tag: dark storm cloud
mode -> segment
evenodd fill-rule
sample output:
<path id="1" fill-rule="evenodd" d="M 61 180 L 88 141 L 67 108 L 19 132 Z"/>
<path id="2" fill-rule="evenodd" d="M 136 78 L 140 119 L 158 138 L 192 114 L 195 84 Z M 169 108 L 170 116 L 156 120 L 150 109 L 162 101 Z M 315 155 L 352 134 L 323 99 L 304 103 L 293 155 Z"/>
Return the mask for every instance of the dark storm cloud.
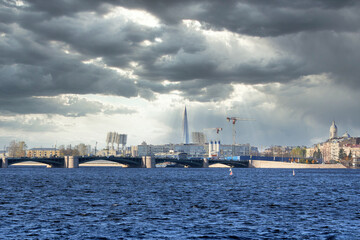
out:
<path id="1" fill-rule="evenodd" d="M 78 94 L 97 93 L 130 97 L 138 96 L 138 89 L 134 81 L 118 75 L 115 71 L 91 64 L 84 64 L 83 61 L 108 54 L 119 55 L 131 49 L 129 45 L 117 40 L 118 44 L 102 31 L 105 27 L 93 24 L 88 28 L 79 20 L 72 18 L 59 19 L 55 18 L 44 19 L 42 13 L 25 11 L 26 7 L 20 7 L 16 10 L 6 7 L 1 9 L 14 10 L 15 18 L 9 18 L 7 22 L 16 21 L 5 30 L 0 42 L 0 71 L 1 75 L 0 90 L 1 96 L 9 98 L 39 96 L 55 96 L 59 94 Z M 125 26 L 129 32 L 123 40 L 131 42 L 142 41 L 139 29 L 134 29 L 129 25 Z M 82 54 L 65 54 L 64 49 L 80 52 Z"/>
<path id="2" fill-rule="evenodd" d="M 27 1 L 30 11 L 34 11 L 45 12 L 51 16 L 55 16 L 72 15 L 78 12 L 90 11 L 105 12 L 107 11 L 107 6 L 104 4 L 107 2 L 114 2 L 111 0 L 107 0 L 109 1 L 104 0 L 100 1 L 96 0 L 85 0 L 73 1 L 69 0 L 57 1 L 55 6 L 53 2 L 49 1 L 36 0 Z"/>
<path id="3" fill-rule="evenodd" d="M 65 93 L 78 94 L 100 93 L 105 94 L 118 95 L 127 97 L 138 96 L 138 91 L 134 83 L 127 79 L 121 79 L 111 71 L 108 71 L 101 68 L 75 62 L 72 65 L 71 62 L 55 62 L 49 62 L 50 65 L 36 66 L 17 64 L 12 66 L 0 67 L 0 72 L 2 80 L 0 83 L 0 94 L 10 98 L 28 96 L 52 96 Z"/>
<path id="4" fill-rule="evenodd" d="M 360 4 L 356 1 L 329 1 L 325 0 L 321 1 L 314 1 L 310 0 L 300 1 L 286 1 L 284 0 L 272 1 L 261 0 L 257 1 L 251 1 L 247 0 L 239 1 L 230 0 L 225 2 L 220 0 L 202 1 L 176 1 L 156 0 L 152 1 L 136 0 L 127 1 L 122 0 L 118 1 L 108 1 L 107 4 L 100 4 L 99 1 L 79 1 L 73 2 L 61 1 L 59 5 L 55 7 L 50 3 L 45 4 L 41 1 L 29 1 L 30 10 L 39 11 L 51 16 L 67 16 L 78 12 L 91 11 L 96 11 L 101 14 L 107 11 L 109 4 L 116 6 L 121 6 L 134 9 L 141 9 L 151 13 L 159 18 L 166 24 L 177 24 L 184 19 L 194 19 L 202 22 L 210 28 L 221 29 L 227 29 L 230 31 L 253 36 L 276 36 L 304 31 L 319 31 L 323 30 L 346 31 L 355 31 L 359 29 L 360 25 L 360 17 L 358 13 L 360 8 Z"/>
<path id="5" fill-rule="evenodd" d="M 287 82 L 302 75 L 306 75 L 312 72 L 304 68 L 304 63 L 300 61 L 296 61 L 286 58 L 275 61 L 269 63 L 265 63 L 261 61 L 256 61 L 236 64 L 232 67 L 225 70 L 220 68 L 221 59 L 212 59 L 205 56 L 188 55 L 188 56 L 175 57 L 171 62 L 150 65 L 141 71 L 135 72 L 139 75 L 147 79 L 157 80 L 155 79 L 165 79 L 173 81 L 206 80 L 207 84 L 210 85 L 220 83 L 227 84 L 233 82 L 252 84 L 271 82 Z"/>
<path id="6" fill-rule="evenodd" d="M 219 61 L 211 58 L 197 58 L 198 53 L 179 60 L 173 52 L 174 59 L 168 64 L 157 64 L 148 61 L 142 70 L 136 73 L 147 79 L 165 79 L 177 81 L 200 79 L 207 79 L 209 86 L 220 79 L 222 83 L 237 82 L 251 84 L 274 82 L 281 82 L 285 83 L 306 75 L 328 73 L 333 73 L 344 84 L 359 87 L 359 69 L 356 65 L 359 59 L 360 52 L 358 47 L 360 20 L 360 7 L 358 1 L 227 1 L 225 5 L 224 1 L 188 1 L 182 5 L 178 3 L 165 3 L 165 1 L 148 2 L 140 1 L 121 1 L 125 6 L 134 8 L 145 9 L 169 24 L 177 24 L 183 19 L 194 19 L 202 22 L 211 29 L 225 29 L 242 34 L 254 36 L 273 36 L 272 41 L 291 55 L 297 57 L 296 61 L 286 57 L 275 60 L 267 64 L 259 64 L 259 62 L 245 63 L 224 72 L 218 69 Z M 193 11 L 183 11 L 178 9 L 186 9 L 193 6 Z M 168 42 L 164 41 L 162 46 L 166 46 Z"/>
<path id="7" fill-rule="evenodd" d="M 322 76 L 314 78 L 303 78 L 285 85 L 272 86 L 270 85 L 255 87 L 260 91 L 266 94 L 269 102 L 276 106 L 276 109 L 261 109 L 261 111 L 255 111 L 255 117 L 259 119 L 263 118 L 268 119 L 261 124 L 266 124 L 272 131 L 278 129 L 285 131 L 299 132 L 292 137 L 289 137 L 294 143 L 297 138 L 307 141 L 312 138 L 316 137 L 325 140 L 328 138 L 329 128 L 333 120 L 337 122 L 339 129 L 339 135 L 344 134 L 346 130 L 353 136 L 359 136 L 360 132 L 360 124 L 358 120 L 360 117 L 360 108 L 358 104 L 360 100 L 357 89 L 350 89 L 344 85 L 340 86 L 333 83 L 334 79 L 329 81 L 328 77 Z M 288 124 L 293 125 L 291 128 L 285 126 Z M 302 144 L 309 144 L 309 141 Z M 285 136 L 282 140 L 286 140 Z"/>
<path id="8" fill-rule="evenodd" d="M 137 0 L 121 0 L 117 1 L 60 1 L 54 6 L 51 2 L 35 1 L 27 1 L 28 11 L 41 12 L 53 17 L 72 15 L 79 12 L 91 12 L 106 13 L 113 6 L 121 6 L 134 9 L 142 9 L 149 12 L 158 17 L 166 24 L 177 24 L 183 19 L 193 19 L 208 23 L 210 27 L 225 28 L 231 31 L 250 35 L 261 36 L 278 35 L 310 30 L 310 31 L 319 30 L 351 31 L 359 29 L 360 23 L 358 14 L 359 6 L 358 1 L 351 0 L 345 1 L 312 0 L 294 1 L 279 0 L 275 1 L 257 0 L 253 1 L 247 0 L 240 1 L 230 0 L 225 2 L 220 0 L 198 0 L 178 1 L 156 0 L 151 1 Z"/>
<path id="9" fill-rule="evenodd" d="M 118 4 L 131 8 L 143 9 L 150 12 L 161 19 L 168 24 L 174 24 L 178 23 L 183 19 L 194 19 L 207 23 L 209 28 L 223 29 L 224 28 L 237 33 L 256 36 L 275 36 L 303 31 L 331 30 L 340 31 L 349 31 L 358 30 L 360 25 L 359 8 L 359 3 L 356 1 L 314 1 L 310 0 L 300 1 L 288 1 L 284 0 L 272 1 L 261 0 L 257 1 L 248 0 L 240 1 L 229 0 L 225 2 L 220 0 L 206 1 L 168 1 L 164 0 L 150 1 L 136 0 L 134 1 L 119 1 Z"/>
<path id="10" fill-rule="evenodd" d="M 90 14 L 78 18 L 64 17 L 54 18 L 48 21 L 34 22 L 25 21 L 21 23 L 23 27 L 37 34 L 37 36 L 47 41 L 56 41 L 68 44 L 70 50 L 78 52 L 88 58 L 97 57 L 106 57 L 105 62 L 110 62 L 112 66 L 126 66 L 129 62 L 133 60 L 135 53 L 141 50 L 140 43 L 146 40 L 153 41 L 156 35 L 158 34 L 156 30 L 136 24 L 132 22 L 128 22 L 124 19 L 120 18 L 109 20 L 99 19 Z"/>
<path id="11" fill-rule="evenodd" d="M 11 34 L 7 34 L 0 42 L 0 73 L 1 77 L 0 86 L 0 92 L 2 96 L 12 97 L 37 96 L 52 96 L 67 93 L 79 94 L 96 93 L 118 95 L 129 97 L 138 95 L 136 86 L 133 81 L 118 75 L 114 71 L 90 64 L 84 64 L 82 61 L 86 59 L 84 56 L 70 55 L 61 51 L 63 44 L 52 43 L 41 40 L 39 41 L 34 34 L 24 30 L 17 29 Z"/>
<path id="12" fill-rule="evenodd" d="M 90 114 L 106 113 L 107 114 L 131 114 L 136 112 L 131 109 L 124 107 L 116 107 L 108 106 L 96 101 L 90 101 L 86 99 L 72 96 L 66 96 L 68 97 L 37 98 L 27 97 L 23 98 L 9 99 L 1 99 L 0 104 L 0 113 L 3 115 L 30 114 L 55 114 L 64 116 L 69 117 L 81 117 Z"/>
<path id="13" fill-rule="evenodd" d="M 360 88 L 360 68 L 357 66 L 360 61 L 360 32 L 353 33 L 337 32 L 327 32 L 305 33 L 300 33 L 294 36 L 288 37 L 282 37 L 275 40 L 274 44 L 302 59 L 304 64 L 303 69 L 307 70 L 309 74 L 328 73 L 339 84 L 348 86 L 351 88 Z"/>
<path id="14" fill-rule="evenodd" d="M 0 13 L 0 77 L 0 93 L 3 99 L 28 98 L 35 96 L 56 96 L 60 94 L 102 94 L 129 97 L 139 96 L 148 99 L 154 99 L 155 95 L 177 91 L 183 96 L 193 101 L 216 101 L 228 98 L 233 92 L 233 83 L 253 84 L 278 82 L 288 83 L 303 76 L 327 73 L 343 84 L 353 87 L 359 87 L 358 77 L 360 73 L 356 64 L 360 60 L 359 35 L 360 17 L 358 13 L 360 8 L 358 1 L 260 1 L 172 1 L 158 0 L 152 1 L 135 0 L 129 1 L 59 1 L 54 4 L 48 1 L 25 1 L 23 6 L 13 1 L 1 1 Z M 202 29 L 223 30 L 265 39 L 279 50 L 276 56 L 265 60 L 261 57 L 247 61 L 248 55 L 239 55 L 237 59 L 222 59 L 227 53 L 215 52 L 217 46 L 207 40 L 203 33 L 187 27 L 181 22 L 185 19 L 199 20 Z M 103 16 L 116 6 L 147 11 L 160 19 L 160 26 L 152 27 L 142 25 L 120 16 L 109 18 Z M 131 71 L 137 80 L 119 74 L 113 70 L 91 62 L 97 60 L 111 67 L 117 67 Z M 166 85 L 161 83 L 166 80 L 175 84 Z M 228 61 L 233 64 L 224 68 Z M 90 61 L 89 65 L 83 62 Z"/>

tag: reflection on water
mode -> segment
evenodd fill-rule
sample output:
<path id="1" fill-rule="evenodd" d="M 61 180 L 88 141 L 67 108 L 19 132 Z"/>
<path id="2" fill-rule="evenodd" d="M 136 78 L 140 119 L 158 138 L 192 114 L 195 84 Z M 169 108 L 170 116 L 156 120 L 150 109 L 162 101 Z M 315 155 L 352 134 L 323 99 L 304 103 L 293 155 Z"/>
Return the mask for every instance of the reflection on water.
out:
<path id="1" fill-rule="evenodd" d="M 175 239 L 208 238 L 212 239 L 235 238 L 325 238 L 353 239 L 360 236 L 360 170 L 336 169 L 331 170 L 321 169 L 297 170 L 294 177 L 291 169 L 233 169 L 233 176 L 229 176 L 229 169 L 129 169 L 105 167 L 70 169 L 22 168 L 0 169 L 0 237 L 10 239 L 97 239 L 132 238 L 161 239 L 168 238 Z"/>

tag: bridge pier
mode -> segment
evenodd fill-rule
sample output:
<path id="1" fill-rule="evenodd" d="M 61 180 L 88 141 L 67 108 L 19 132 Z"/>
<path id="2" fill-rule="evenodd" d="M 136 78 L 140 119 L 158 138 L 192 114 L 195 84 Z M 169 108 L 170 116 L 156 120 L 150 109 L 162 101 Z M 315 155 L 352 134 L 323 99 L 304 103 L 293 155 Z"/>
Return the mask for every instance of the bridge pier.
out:
<path id="1" fill-rule="evenodd" d="M 1 168 L 7 168 L 8 166 L 8 159 L 6 157 L 2 157 Z"/>
<path id="2" fill-rule="evenodd" d="M 203 161 L 203 168 L 209 168 L 209 162 L 207 158 L 204 158 Z"/>
<path id="3" fill-rule="evenodd" d="M 77 156 L 64 156 L 64 168 L 78 168 L 79 166 L 79 160 Z"/>
<path id="4" fill-rule="evenodd" d="M 254 168 L 252 159 L 251 157 L 248 163 L 248 168 Z"/>
<path id="5" fill-rule="evenodd" d="M 141 168 L 145 168 L 146 166 L 146 156 L 142 156 L 141 163 Z"/>
<path id="6" fill-rule="evenodd" d="M 153 168 L 157 167 L 155 165 L 155 159 L 150 156 L 142 156 L 142 160 L 141 164 L 142 162 L 141 167 L 144 168 Z"/>

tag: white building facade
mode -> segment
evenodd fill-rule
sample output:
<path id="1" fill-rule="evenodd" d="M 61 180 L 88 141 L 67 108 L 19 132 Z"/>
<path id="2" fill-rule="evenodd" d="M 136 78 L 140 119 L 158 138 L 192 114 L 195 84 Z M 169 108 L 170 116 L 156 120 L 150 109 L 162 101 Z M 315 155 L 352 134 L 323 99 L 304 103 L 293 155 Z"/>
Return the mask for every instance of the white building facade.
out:
<path id="1" fill-rule="evenodd" d="M 360 137 L 351 137 L 347 132 L 342 136 L 338 138 L 337 131 L 337 127 L 333 120 L 329 133 L 329 139 L 325 142 L 317 144 L 311 148 L 307 148 L 306 157 L 313 158 L 314 153 L 320 150 L 322 157 L 323 163 L 329 163 L 333 161 L 340 161 L 339 157 L 340 149 L 343 149 L 346 156 L 353 158 L 360 158 Z"/>

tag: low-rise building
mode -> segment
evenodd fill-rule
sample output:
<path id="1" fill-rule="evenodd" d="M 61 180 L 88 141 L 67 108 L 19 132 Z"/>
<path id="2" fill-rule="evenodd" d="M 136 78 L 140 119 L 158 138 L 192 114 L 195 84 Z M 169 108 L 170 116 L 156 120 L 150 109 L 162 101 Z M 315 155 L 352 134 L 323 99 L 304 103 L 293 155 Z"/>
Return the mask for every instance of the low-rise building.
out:
<path id="1" fill-rule="evenodd" d="M 208 154 L 208 157 L 223 158 L 233 156 L 242 156 L 257 155 L 259 154 L 258 149 L 258 148 L 249 144 L 234 144 L 236 145 L 221 144 L 220 141 L 211 141 L 206 145 L 205 149 Z"/>
<path id="2" fill-rule="evenodd" d="M 164 153 L 156 153 L 155 156 L 157 158 L 178 159 L 185 159 L 187 158 L 187 154 L 182 152 L 175 152 L 172 150 L 168 151 L 170 152 Z"/>
<path id="3" fill-rule="evenodd" d="M 248 144 L 238 144 L 234 145 L 220 145 L 220 157 L 237 156 L 249 156 L 250 154 L 250 145 Z"/>
<path id="4" fill-rule="evenodd" d="M 216 157 L 240 156 L 249 155 L 258 155 L 258 148 L 250 145 L 251 144 L 237 144 L 233 146 L 231 145 L 221 145 L 219 141 L 216 145 L 213 142 L 212 146 L 211 143 L 207 144 L 177 144 L 155 145 L 149 145 L 144 142 L 142 144 L 137 146 L 137 156 L 158 156 L 163 155 L 165 156 L 169 155 L 173 155 L 173 153 L 184 153 L 188 157 L 198 158 L 209 157 L 213 157 L 214 150 L 209 148 L 209 144 L 213 148 L 219 149 L 217 151 Z"/>
<path id="5" fill-rule="evenodd" d="M 174 146 L 172 144 L 158 145 L 149 145 L 145 142 L 141 143 L 143 144 L 137 146 L 137 156 L 143 157 L 141 156 L 153 156 L 157 153 L 166 153 L 170 151 L 170 150 L 174 150 Z"/>
<path id="6" fill-rule="evenodd" d="M 182 153 L 186 153 L 188 157 L 202 158 L 206 156 L 206 151 L 204 145 L 200 144 L 179 144 L 174 146 L 174 151 L 177 152 Z"/>
<path id="7" fill-rule="evenodd" d="M 269 146 L 271 147 L 265 149 L 261 154 L 265 156 L 272 157 L 292 157 L 292 150 L 301 147 L 299 148 L 303 148 L 303 146 L 282 146 L 277 145 L 273 146 Z M 304 148 L 306 148 L 305 146 Z"/>
<path id="8" fill-rule="evenodd" d="M 55 148 L 34 148 L 27 150 L 27 156 L 30 157 L 44 158 L 51 157 L 56 157 L 60 156 L 60 150 Z"/>

